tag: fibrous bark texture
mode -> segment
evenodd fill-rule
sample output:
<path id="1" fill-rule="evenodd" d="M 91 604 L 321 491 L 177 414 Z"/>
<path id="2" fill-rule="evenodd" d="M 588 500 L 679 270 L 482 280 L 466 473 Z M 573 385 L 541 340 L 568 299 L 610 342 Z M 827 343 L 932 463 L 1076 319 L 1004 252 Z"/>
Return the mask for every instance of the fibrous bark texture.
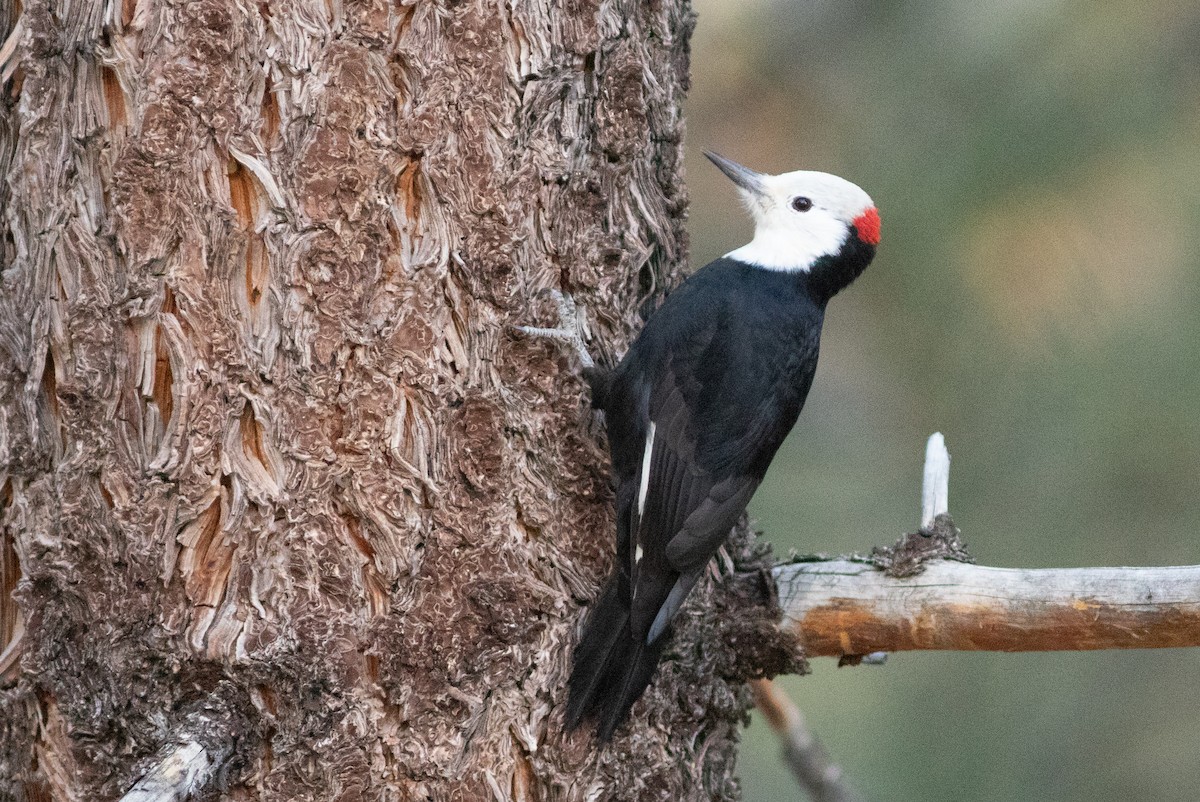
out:
<path id="1" fill-rule="evenodd" d="M 606 750 L 560 732 L 558 714 L 576 624 L 610 558 L 612 523 L 603 441 L 567 359 L 552 347 L 510 335 L 510 324 L 550 322 L 544 289 L 564 288 L 589 310 L 596 344 L 609 360 L 624 349 L 642 303 L 678 277 L 684 252 L 680 114 L 691 20 L 686 2 L 250 2 L 246 0 L 35 0 L 0 14 L 3 114 L 0 118 L 0 581 L 0 647 L 13 657 L 0 685 L 0 798 L 101 800 L 125 792 L 190 722 L 209 722 L 186 736 L 226 761 L 211 792 L 233 800 L 731 798 L 734 731 L 747 699 L 738 682 L 693 667 L 711 659 L 695 625 L 682 627 L 675 661 L 636 712 L 636 724 Z"/>

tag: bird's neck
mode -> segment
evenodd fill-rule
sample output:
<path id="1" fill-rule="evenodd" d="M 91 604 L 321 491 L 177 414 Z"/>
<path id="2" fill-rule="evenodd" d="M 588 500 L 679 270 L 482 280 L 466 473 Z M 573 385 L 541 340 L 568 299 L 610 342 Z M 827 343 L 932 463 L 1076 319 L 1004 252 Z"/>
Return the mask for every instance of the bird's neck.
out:
<path id="1" fill-rule="evenodd" d="M 775 227 L 760 226 L 756 229 L 754 238 L 747 244 L 727 254 L 725 257 L 766 269 L 785 272 L 807 272 L 818 259 L 837 252 L 845 235 L 844 231 L 830 230 L 816 230 L 803 232 Z"/>
<path id="2" fill-rule="evenodd" d="M 814 298 L 823 304 L 854 281 L 866 268 L 874 257 L 876 248 L 854 236 L 850 235 L 836 254 L 822 256 L 815 260 L 807 271 L 807 277 L 810 292 Z"/>
<path id="3" fill-rule="evenodd" d="M 826 242 L 798 240 L 794 235 L 782 236 L 767 232 L 758 232 L 751 242 L 729 253 L 724 257 L 761 269 L 792 274 L 802 279 L 812 297 L 822 305 L 847 286 L 865 270 L 875 253 L 875 247 L 851 235 L 832 246 Z"/>

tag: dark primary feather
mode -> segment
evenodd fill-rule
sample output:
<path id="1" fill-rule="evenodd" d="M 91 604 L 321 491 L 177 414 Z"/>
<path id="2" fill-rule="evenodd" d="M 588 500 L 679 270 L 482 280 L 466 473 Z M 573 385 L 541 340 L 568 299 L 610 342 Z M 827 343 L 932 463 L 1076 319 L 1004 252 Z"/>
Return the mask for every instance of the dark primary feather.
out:
<path id="1" fill-rule="evenodd" d="M 575 653 L 567 721 L 571 728 L 588 718 L 596 718 L 600 740 L 607 740 L 649 682 L 667 638 L 669 623 L 746 506 L 802 408 L 815 370 L 825 298 L 814 298 L 807 274 L 765 270 L 722 258 L 701 269 L 672 294 L 652 318 L 620 364 L 608 377 L 589 376 L 606 416 L 617 494 L 618 549 L 614 573 L 590 615 L 585 633 Z M 644 512 L 638 516 L 637 501 L 646 437 L 653 421 L 654 435 Z M 634 561 L 640 545 L 643 559 Z"/>

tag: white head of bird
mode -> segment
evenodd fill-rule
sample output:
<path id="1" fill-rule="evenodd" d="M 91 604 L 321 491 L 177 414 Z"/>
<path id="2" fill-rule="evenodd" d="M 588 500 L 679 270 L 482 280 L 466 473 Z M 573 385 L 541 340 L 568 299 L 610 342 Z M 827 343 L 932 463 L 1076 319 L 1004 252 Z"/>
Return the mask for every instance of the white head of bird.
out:
<path id="1" fill-rule="evenodd" d="M 751 242 L 729 253 L 725 257 L 769 269 L 787 271 L 808 271 L 820 257 L 837 255 L 852 235 L 870 246 L 878 245 L 880 224 L 879 215 L 871 198 L 858 186 L 835 175 L 813 171 L 797 171 L 774 175 L 759 173 L 714 153 L 706 152 L 706 156 L 734 182 L 754 221 L 755 233 Z"/>

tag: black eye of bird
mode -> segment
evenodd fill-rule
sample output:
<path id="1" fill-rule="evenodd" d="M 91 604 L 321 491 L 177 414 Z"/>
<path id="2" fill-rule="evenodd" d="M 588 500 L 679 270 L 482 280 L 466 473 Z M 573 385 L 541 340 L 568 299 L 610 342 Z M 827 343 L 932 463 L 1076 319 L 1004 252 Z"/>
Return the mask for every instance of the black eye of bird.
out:
<path id="1" fill-rule="evenodd" d="M 802 212 L 806 212 L 812 208 L 813 204 L 812 200 L 810 198 L 803 196 L 797 196 L 791 200 L 791 206 L 795 211 Z"/>

